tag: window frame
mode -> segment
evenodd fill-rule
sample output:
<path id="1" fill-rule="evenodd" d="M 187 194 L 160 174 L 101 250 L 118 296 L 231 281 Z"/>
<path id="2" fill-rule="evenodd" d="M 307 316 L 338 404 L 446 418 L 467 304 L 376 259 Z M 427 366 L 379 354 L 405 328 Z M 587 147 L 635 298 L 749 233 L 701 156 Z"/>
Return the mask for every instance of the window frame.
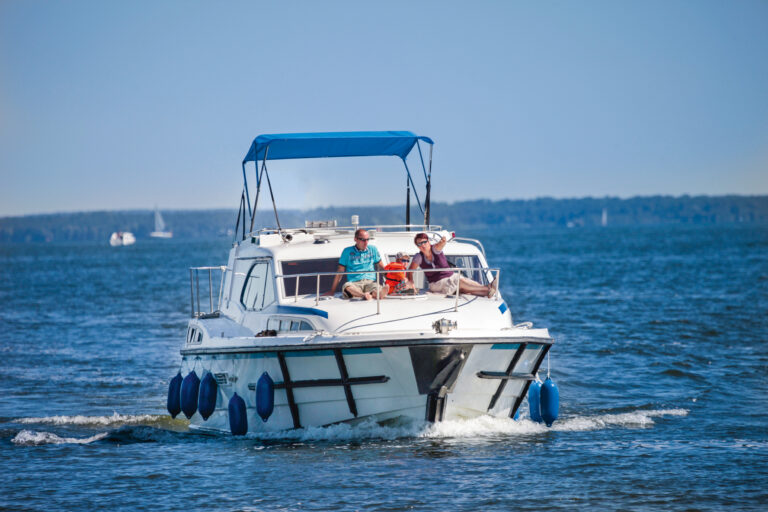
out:
<path id="1" fill-rule="evenodd" d="M 272 260 L 270 257 L 262 257 L 254 259 L 244 279 L 240 295 L 240 304 L 248 311 L 260 311 L 271 305 L 277 301 L 277 294 L 275 288 Z M 261 291 L 261 305 L 257 307 L 255 304 L 251 307 L 245 303 L 244 299 L 251 280 L 251 276 L 253 272 L 258 266 L 266 263 L 266 271 L 264 275 L 264 287 Z M 271 282 L 272 297 L 270 302 L 265 304 L 264 301 L 266 296 L 267 286 L 270 286 L 269 280 Z M 255 302 L 259 300 L 257 295 Z M 269 279 L 271 275 L 273 279 Z"/>
<path id="2" fill-rule="evenodd" d="M 308 320 L 304 318 L 276 315 L 278 316 L 270 316 L 267 320 L 266 330 L 274 330 L 278 333 L 304 333 L 313 332 L 317 330 L 315 326 Z M 284 330 L 283 324 L 288 321 L 288 328 Z M 306 324 L 308 328 L 306 329 L 301 329 L 301 324 Z M 276 330 L 274 323 L 278 323 L 278 327 Z M 293 328 L 294 324 L 298 324 L 296 329 Z"/>
<path id="3" fill-rule="evenodd" d="M 319 258 L 303 259 L 279 260 L 282 277 L 280 286 L 280 290 L 283 298 L 295 298 L 295 274 L 311 274 L 318 273 L 337 272 L 339 257 L 333 258 Z M 304 277 L 299 280 L 299 298 L 303 295 L 310 295 L 314 296 L 316 293 L 316 277 Z M 319 264 L 328 264 L 329 270 L 317 269 L 306 271 L 308 269 L 298 268 L 299 271 L 292 274 L 290 272 L 292 264 L 298 266 L 311 264 L 311 262 L 323 262 Z M 332 275 L 320 276 L 321 285 L 319 290 L 321 295 L 330 289 L 334 276 Z M 347 276 L 343 274 L 337 288 L 342 289 Z M 333 262 L 333 266 L 330 270 L 331 262 Z M 306 285 L 307 281 L 311 284 Z"/>

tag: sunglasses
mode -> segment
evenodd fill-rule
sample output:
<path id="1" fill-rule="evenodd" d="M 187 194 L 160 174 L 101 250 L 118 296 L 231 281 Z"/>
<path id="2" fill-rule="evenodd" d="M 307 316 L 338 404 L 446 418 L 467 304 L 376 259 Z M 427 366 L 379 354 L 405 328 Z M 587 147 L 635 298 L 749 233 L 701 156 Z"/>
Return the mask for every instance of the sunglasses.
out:
<path id="1" fill-rule="evenodd" d="M 357 238 L 357 240 L 364 242 L 369 242 L 370 238 Z"/>
<path id="2" fill-rule="evenodd" d="M 427 244 L 428 242 L 428 240 L 424 240 L 420 242 L 415 243 L 417 244 L 415 245 L 420 246 Z"/>

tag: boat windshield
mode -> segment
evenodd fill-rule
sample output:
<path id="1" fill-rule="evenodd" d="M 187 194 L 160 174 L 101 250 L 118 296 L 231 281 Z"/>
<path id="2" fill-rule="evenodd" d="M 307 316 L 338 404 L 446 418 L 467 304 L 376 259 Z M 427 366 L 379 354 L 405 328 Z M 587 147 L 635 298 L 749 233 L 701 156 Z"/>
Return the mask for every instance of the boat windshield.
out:
<path id="1" fill-rule="evenodd" d="M 450 266 L 465 269 L 475 269 L 473 270 L 465 270 L 461 271 L 461 275 L 484 285 L 489 284 L 486 273 L 478 269 L 482 267 L 479 257 L 475 255 L 445 255 Z"/>

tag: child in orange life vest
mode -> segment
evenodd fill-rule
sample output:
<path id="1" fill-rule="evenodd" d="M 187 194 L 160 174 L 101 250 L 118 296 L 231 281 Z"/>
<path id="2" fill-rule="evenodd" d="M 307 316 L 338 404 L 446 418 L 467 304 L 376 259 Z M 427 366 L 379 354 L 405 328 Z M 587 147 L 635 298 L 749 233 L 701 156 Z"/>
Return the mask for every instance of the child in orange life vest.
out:
<path id="1" fill-rule="evenodd" d="M 389 271 L 386 275 L 386 283 L 389 288 L 389 294 L 395 293 L 397 294 L 408 293 L 414 293 L 412 283 L 407 280 L 404 270 L 407 268 L 410 261 L 410 256 L 406 253 L 402 252 L 398 252 L 396 256 L 396 261 L 385 266 L 385 270 Z"/>

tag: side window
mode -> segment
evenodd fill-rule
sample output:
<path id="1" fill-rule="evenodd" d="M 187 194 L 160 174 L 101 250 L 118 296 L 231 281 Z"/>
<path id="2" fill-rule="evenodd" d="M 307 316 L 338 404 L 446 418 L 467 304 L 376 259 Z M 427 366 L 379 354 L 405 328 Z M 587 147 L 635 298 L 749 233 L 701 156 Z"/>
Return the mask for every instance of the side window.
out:
<path id="1" fill-rule="evenodd" d="M 271 270 L 270 260 L 259 260 L 254 263 L 250 269 L 246 277 L 241 296 L 241 302 L 247 309 L 260 310 L 268 306 L 273 303 L 275 299 L 274 288 L 274 283 Z"/>
<path id="2" fill-rule="evenodd" d="M 293 319 L 280 317 L 272 317 L 268 319 L 267 325 L 267 329 L 274 330 L 279 332 L 302 331 L 313 331 L 314 329 L 312 325 L 308 322 L 297 319 Z"/>
<path id="3" fill-rule="evenodd" d="M 474 268 L 476 269 L 481 267 L 480 261 L 478 257 L 474 255 L 460 255 L 456 256 L 452 255 L 446 255 L 446 258 L 451 266 L 468 269 Z M 481 284 L 488 284 L 488 280 L 485 273 L 479 270 L 464 270 L 460 273 L 465 277 L 469 278 Z"/>
<path id="4" fill-rule="evenodd" d="M 230 274 L 227 291 L 230 300 L 236 300 L 238 291 L 242 291 L 243 285 L 248 272 L 249 261 L 245 260 L 236 260 L 233 265 L 233 269 Z"/>

